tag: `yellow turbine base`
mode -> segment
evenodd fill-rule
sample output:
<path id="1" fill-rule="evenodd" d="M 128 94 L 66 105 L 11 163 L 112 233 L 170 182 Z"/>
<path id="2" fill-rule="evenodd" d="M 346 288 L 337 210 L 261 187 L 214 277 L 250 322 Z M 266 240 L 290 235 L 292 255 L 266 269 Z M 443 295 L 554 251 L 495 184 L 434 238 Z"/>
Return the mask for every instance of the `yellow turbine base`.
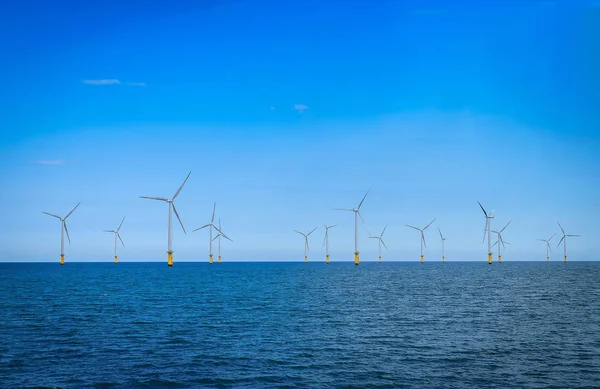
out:
<path id="1" fill-rule="evenodd" d="M 304 258 L 304 262 L 308 262 L 308 259 L 306 255 Z"/>
<path id="2" fill-rule="evenodd" d="M 211 253 L 209 256 L 209 263 L 212 264 L 213 264 L 213 256 Z"/>
<path id="3" fill-rule="evenodd" d="M 168 266 L 171 267 L 173 266 L 173 257 L 172 252 L 169 252 L 168 255 Z"/>
<path id="4" fill-rule="evenodd" d="M 221 263 L 222 261 L 222 260 L 221 256 L 218 256 L 218 263 Z"/>
<path id="5" fill-rule="evenodd" d="M 60 257 L 60 265 L 64 265 L 64 254 L 61 254 Z"/>
<path id="6" fill-rule="evenodd" d="M 446 262 L 445 261 L 445 257 L 442 257 L 442 263 Z"/>
<path id="7" fill-rule="evenodd" d="M 566 264 L 567 260 L 567 256 L 564 256 L 564 261 Z"/>
<path id="8" fill-rule="evenodd" d="M 354 255 L 354 263 L 355 265 L 359 265 L 360 261 L 359 257 L 359 253 L 357 251 Z"/>
<path id="9" fill-rule="evenodd" d="M 117 264 L 118 262 L 118 256 L 115 256 L 114 259 L 114 263 Z"/>
<path id="10" fill-rule="evenodd" d="M 488 253 L 488 264 L 492 264 L 493 262 L 492 258 L 492 254 L 490 253 Z"/>
<path id="11" fill-rule="evenodd" d="M 425 256 L 421 255 L 420 260 L 421 263 L 424 263 L 424 257 Z"/>
<path id="12" fill-rule="evenodd" d="M 378 258 L 378 262 L 382 262 L 382 258 L 380 255 Z"/>
<path id="13" fill-rule="evenodd" d="M 330 263 L 330 256 L 328 255 L 326 255 L 326 260 L 325 261 L 327 264 Z"/>
<path id="14" fill-rule="evenodd" d="M 547 257 L 547 261 L 550 261 L 550 259 L 551 258 Z"/>
<path id="15" fill-rule="evenodd" d="M 498 263 L 502 263 L 502 256 L 498 256 Z"/>

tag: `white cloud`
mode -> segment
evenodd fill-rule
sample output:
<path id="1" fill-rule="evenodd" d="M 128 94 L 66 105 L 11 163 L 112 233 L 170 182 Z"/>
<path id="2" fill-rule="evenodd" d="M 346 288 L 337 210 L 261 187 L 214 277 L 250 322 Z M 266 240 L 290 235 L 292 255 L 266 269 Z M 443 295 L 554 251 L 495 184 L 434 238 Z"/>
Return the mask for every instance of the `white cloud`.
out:
<path id="1" fill-rule="evenodd" d="M 147 86 L 147 84 L 143 82 L 126 82 L 125 85 L 130 86 L 136 86 L 143 87 Z"/>
<path id="2" fill-rule="evenodd" d="M 294 107 L 295 110 L 301 113 L 305 110 L 310 108 L 306 105 L 302 104 L 295 104 Z"/>
<path id="3" fill-rule="evenodd" d="M 87 80 L 82 80 L 83 83 L 91 85 L 104 85 L 121 84 L 121 81 L 117 79 L 91 79 Z"/>

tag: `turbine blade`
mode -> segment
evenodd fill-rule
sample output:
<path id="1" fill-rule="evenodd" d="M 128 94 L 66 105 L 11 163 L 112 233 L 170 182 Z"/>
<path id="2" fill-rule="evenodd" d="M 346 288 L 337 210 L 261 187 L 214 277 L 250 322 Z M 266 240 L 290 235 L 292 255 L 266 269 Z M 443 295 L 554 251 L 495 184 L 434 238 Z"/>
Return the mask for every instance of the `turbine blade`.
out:
<path id="1" fill-rule="evenodd" d="M 405 225 L 409 227 L 420 231 L 420 229 L 416 227 L 415 227 L 407 224 Z"/>
<path id="2" fill-rule="evenodd" d="M 61 220 L 63 219 L 59 216 L 45 212 L 43 212 L 44 214 L 52 216 L 57 218 Z"/>
<path id="3" fill-rule="evenodd" d="M 478 202 L 478 203 L 481 208 L 483 212 L 487 219 L 488 215 L 487 213 L 479 201 Z"/>
<path id="4" fill-rule="evenodd" d="M 310 249 L 308 239 L 307 235 L 306 237 L 305 235 L 305 242 L 307 250 L 308 252 Z"/>
<path id="5" fill-rule="evenodd" d="M 555 236 L 555 232 L 548 240 L 549 241 Z"/>
<path id="6" fill-rule="evenodd" d="M 427 247 L 423 231 L 421 231 L 421 238 L 425 247 L 426 249 Z"/>
<path id="7" fill-rule="evenodd" d="M 187 234 L 187 232 L 186 232 L 183 224 L 177 211 L 174 203 L 172 203 L 172 206 L 175 214 L 183 230 L 184 234 L 188 235 Z"/>
<path id="8" fill-rule="evenodd" d="M 116 231 L 118 232 L 120 229 L 125 219 L 125 218 L 124 216 L 119 226 Z"/>
<path id="9" fill-rule="evenodd" d="M 387 251 L 387 249 L 388 249 L 384 241 L 382 241 L 384 240 L 380 238 L 381 243 L 383 244 Z"/>
<path id="10" fill-rule="evenodd" d="M 207 224 L 194 230 L 191 232 L 195 232 L 202 229 L 210 226 L 210 224 Z"/>
<path id="11" fill-rule="evenodd" d="M 383 230 L 380 236 L 382 237 L 384 234 L 386 230 L 387 226 L 388 225 L 386 225 Z"/>
<path id="12" fill-rule="evenodd" d="M 81 203 L 80 201 L 65 217 L 64 219 L 67 219 L 75 210 Z"/>
<path id="13" fill-rule="evenodd" d="M 547 242 L 547 246 L 550 251 L 552 251 L 551 247 L 549 243 L 550 242 Z"/>
<path id="14" fill-rule="evenodd" d="M 124 247 L 125 247 L 124 243 L 119 233 L 118 232 L 116 233 L 123 246 Z"/>
<path id="15" fill-rule="evenodd" d="M 575 237 L 579 237 L 582 235 L 574 234 L 570 234 L 565 236 Z"/>
<path id="16" fill-rule="evenodd" d="M 564 229 L 562 227 L 559 222 L 557 222 L 563 234 L 564 236 L 565 234 Z"/>
<path id="17" fill-rule="evenodd" d="M 562 237 L 557 245 L 558 248 L 564 239 L 565 237 L 565 236 L 564 234 L 563 237 Z"/>
<path id="18" fill-rule="evenodd" d="M 355 211 L 352 209 L 345 209 L 337 208 L 333 208 L 333 210 L 348 211 Z"/>
<path id="19" fill-rule="evenodd" d="M 359 204 L 357 208 L 357 210 L 359 210 L 361 206 L 368 194 L 371 189 L 371 186 L 367 191 L 366 193 Z"/>
<path id="20" fill-rule="evenodd" d="M 214 222 L 214 218 L 216 209 L 216 202 L 215 202 L 213 207 L 213 211 L 211 221 L 212 224 Z"/>
<path id="21" fill-rule="evenodd" d="M 219 217 L 219 229 L 221 229 L 221 221 Z"/>
<path id="22" fill-rule="evenodd" d="M 494 247 L 498 242 L 497 240 L 495 243 L 494 241 L 494 245 L 493 243 L 491 247 Z"/>
<path id="23" fill-rule="evenodd" d="M 369 235 L 370 237 L 371 235 L 371 234 L 360 212 L 358 210 L 356 211 L 360 218 L 363 224 Z"/>
<path id="24" fill-rule="evenodd" d="M 177 197 L 180 192 L 188 179 L 191 174 L 191 170 L 188 174 L 188 175 L 180 187 L 175 194 L 172 199 L 173 200 Z"/>
<path id="25" fill-rule="evenodd" d="M 308 236 L 314 232 L 318 227 L 315 227 L 314 229 L 310 231 L 307 235 Z"/>
<path id="26" fill-rule="evenodd" d="M 299 231 L 294 229 L 293 231 L 294 231 L 302 235 L 305 235 L 303 233 Z"/>
<path id="27" fill-rule="evenodd" d="M 168 199 L 161 197 L 152 197 L 142 196 L 138 196 L 141 198 L 146 199 L 157 200 L 164 201 L 168 202 Z"/>
<path id="28" fill-rule="evenodd" d="M 500 233 L 503 232 L 512 221 L 512 220 L 508 222 L 500 231 Z"/>
<path id="29" fill-rule="evenodd" d="M 223 234 L 222 236 L 226 239 L 232 242 L 234 242 L 232 239 L 227 236 Z"/>
<path id="30" fill-rule="evenodd" d="M 442 234 L 440 229 L 438 227 L 438 231 L 440 235 L 440 237 L 443 241 L 444 239 L 444 238 Z"/>
<path id="31" fill-rule="evenodd" d="M 222 231 L 213 224 L 211 222 L 212 227 L 216 229 L 215 230 L 221 234 L 225 235 Z"/>
<path id="32" fill-rule="evenodd" d="M 69 244 L 71 243 L 70 238 L 67 227 L 66 221 L 64 220 L 63 219 L 64 229 L 65 227 L 65 232 L 66 232 L 69 243 Z"/>
<path id="33" fill-rule="evenodd" d="M 108 232 L 113 233 L 116 231 L 110 230 L 103 230 L 103 232 Z"/>
<path id="34" fill-rule="evenodd" d="M 223 235 L 219 234 L 217 235 L 212 239 L 213 241 L 222 236 Z"/>
<path id="35" fill-rule="evenodd" d="M 436 219 L 435 217 L 428 225 L 423 228 L 423 231 L 427 229 Z"/>

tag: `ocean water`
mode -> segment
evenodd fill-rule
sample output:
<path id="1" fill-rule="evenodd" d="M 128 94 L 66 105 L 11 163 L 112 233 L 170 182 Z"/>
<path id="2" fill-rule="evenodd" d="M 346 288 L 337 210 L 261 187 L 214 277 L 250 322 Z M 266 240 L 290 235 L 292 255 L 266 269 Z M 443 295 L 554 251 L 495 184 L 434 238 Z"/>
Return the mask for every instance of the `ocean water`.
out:
<path id="1" fill-rule="evenodd" d="M 357 267 L 350 263 L 177 263 L 170 269 L 163 263 L 74 263 L 0 264 L 0 388 L 46 387 L 75 388 L 567 388 L 600 387 L 600 262 L 553 262 L 493 263 L 362 263 Z"/>

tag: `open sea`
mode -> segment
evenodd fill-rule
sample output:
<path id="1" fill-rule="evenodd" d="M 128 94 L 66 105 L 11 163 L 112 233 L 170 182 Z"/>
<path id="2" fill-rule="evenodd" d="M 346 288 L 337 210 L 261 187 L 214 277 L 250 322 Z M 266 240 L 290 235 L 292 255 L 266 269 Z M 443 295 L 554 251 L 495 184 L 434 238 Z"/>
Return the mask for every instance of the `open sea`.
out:
<path id="1" fill-rule="evenodd" d="M 65 263 L 0 263 L 0 388 L 476 388 L 600 388 L 600 262 L 509 262 L 489 264 L 485 263 L 362 262 L 358 267 L 348 263 L 178 263 L 169 269 L 165 263 Z"/>

